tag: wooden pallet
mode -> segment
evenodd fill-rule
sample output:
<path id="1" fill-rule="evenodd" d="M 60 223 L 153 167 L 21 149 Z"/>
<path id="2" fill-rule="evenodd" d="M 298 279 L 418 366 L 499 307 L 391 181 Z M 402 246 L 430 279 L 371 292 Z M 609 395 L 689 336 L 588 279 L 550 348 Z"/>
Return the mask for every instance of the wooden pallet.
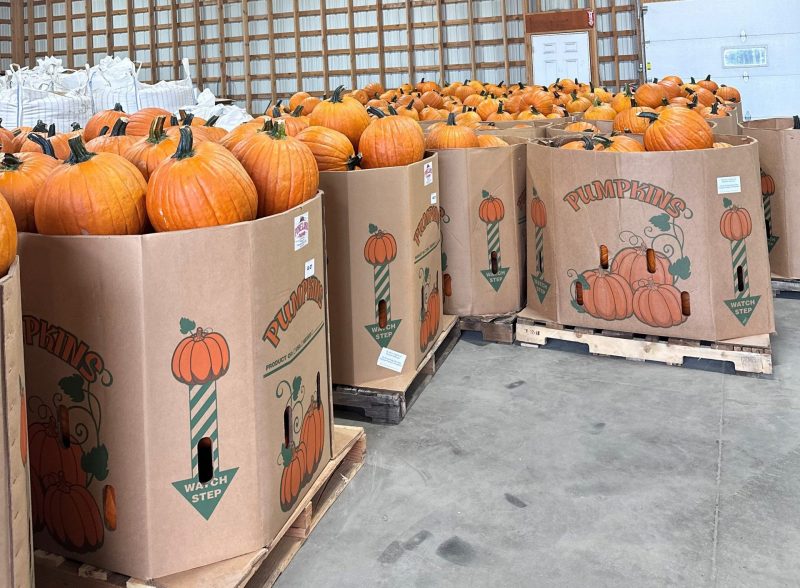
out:
<path id="1" fill-rule="evenodd" d="M 637 361 L 654 361 L 672 365 L 683 365 L 685 358 L 705 359 L 732 363 L 737 373 L 758 374 L 773 374 L 772 355 L 769 335 L 760 335 L 719 342 L 710 342 L 626 333 L 561 325 L 526 317 L 520 314 L 517 321 L 516 338 L 522 345 L 539 347 L 545 345 L 549 339 L 554 339 L 586 344 L 591 354 L 624 358 Z"/>
<path id="2" fill-rule="evenodd" d="M 467 316 L 459 318 L 459 327 L 461 331 L 471 331 L 480 332 L 484 341 L 510 344 L 514 343 L 515 335 L 516 313 L 499 315 L 489 315 Z"/>
<path id="3" fill-rule="evenodd" d="M 377 424 L 398 424 L 433 377 L 440 365 L 454 348 L 460 337 L 460 330 L 457 317 L 446 315 L 442 318 L 444 326 L 441 334 L 415 372 L 405 376 L 398 376 L 370 383 L 363 386 L 333 385 L 333 401 L 335 407 L 349 411 L 357 412 Z"/>
<path id="4" fill-rule="evenodd" d="M 67 588 L 107 588 L 114 587 L 137 588 L 153 587 L 162 588 L 242 588 L 246 586 L 271 587 L 286 568 L 307 538 L 364 463 L 366 451 L 366 436 L 363 428 L 334 425 L 333 457 L 294 512 L 270 547 L 221 562 L 159 579 L 144 581 L 100 569 L 37 550 L 35 554 L 36 586 Z"/>
<path id="5" fill-rule="evenodd" d="M 800 293 L 800 280 L 795 280 L 779 278 L 772 278 L 772 286 L 774 294 L 778 295 L 782 293 Z"/>

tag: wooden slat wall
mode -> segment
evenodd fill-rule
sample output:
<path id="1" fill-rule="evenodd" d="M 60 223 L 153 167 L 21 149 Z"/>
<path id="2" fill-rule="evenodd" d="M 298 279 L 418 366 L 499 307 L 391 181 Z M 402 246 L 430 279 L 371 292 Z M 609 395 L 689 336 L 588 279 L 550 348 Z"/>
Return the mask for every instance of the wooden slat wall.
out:
<path id="1" fill-rule="evenodd" d="M 0 70 L 7 69 L 12 61 L 12 21 L 11 17 L 12 9 L 11 2 L 15 0 L 0 0 Z"/>
<path id="2" fill-rule="evenodd" d="M 261 112 L 268 103 L 301 89 L 317 95 L 327 94 L 338 85 L 359 86 L 381 78 L 388 87 L 425 77 L 439 81 L 472 78 L 493 82 L 527 80 L 523 15 L 526 1 L 537 1 L 547 7 L 558 7 L 558 1 L 583 5 L 586 0 L 250 0 L 26 0 L 0 0 L 0 60 L 10 61 L 13 49 L 3 49 L 3 8 L 15 2 L 24 3 L 24 25 L 17 27 L 27 39 L 13 39 L 24 65 L 32 65 L 35 58 L 50 54 L 63 58 L 65 67 L 78 68 L 95 63 L 109 53 L 129 57 L 142 64 L 140 80 L 152 83 L 185 75 L 179 63 L 182 58 L 190 59 L 192 77 L 197 86 L 234 99 L 253 112 Z"/>

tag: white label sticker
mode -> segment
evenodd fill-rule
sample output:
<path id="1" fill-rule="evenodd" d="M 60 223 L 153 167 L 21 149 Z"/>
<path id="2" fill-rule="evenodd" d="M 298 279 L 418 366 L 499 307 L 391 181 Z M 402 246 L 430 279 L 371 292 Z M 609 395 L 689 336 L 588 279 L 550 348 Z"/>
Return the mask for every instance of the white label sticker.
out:
<path id="1" fill-rule="evenodd" d="M 426 162 L 424 165 L 424 184 L 425 186 L 429 185 L 433 183 L 433 167 L 432 162 Z"/>
<path id="2" fill-rule="evenodd" d="M 308 245 L 309 239 L 309 223 L 308 212 L 294 218 L 294 250 L 297 251 Z"/>
<path id="3" fill-rule="evenodd" d="M 305 269 L 304 276 L 306 278 L 308 278 L 314 275 L 315 271 L 315 259 L 310 259 L 312 260 L 307 261 L 305 265 Z"/>
<path id="4" fill-rule="evenodd" d="M 722 194 L 741 193 L 741 183 L 740 176 L 731 176 L 727 177 L 717 177 L 717 184 L 718 194 Z"/>
<path id="5" fill-rule="evenodd" d="M 405 361 L 407 356 L 399 352 L 392 350 L 387 347 L 384 347 L 378 357 L 377 365 L 391 370 L 398 373 L 402 372 Z"/>
<path id="6" fill-rule="evenodd" d="M 435 192 L 431 194 L 431 200 L 430 198 L 431 204 L 431 205 L 435 205 L 437 203 L 438 197 L 437 192 L 436 194 Z"/>

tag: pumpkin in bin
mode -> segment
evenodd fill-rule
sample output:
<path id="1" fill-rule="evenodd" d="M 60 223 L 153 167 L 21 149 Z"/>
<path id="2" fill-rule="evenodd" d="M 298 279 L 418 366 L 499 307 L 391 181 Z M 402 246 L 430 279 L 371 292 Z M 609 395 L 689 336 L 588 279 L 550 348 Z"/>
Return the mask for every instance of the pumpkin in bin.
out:
<path id="1" fill-rule="evenodd" d="M 126 118 L 119 118 L 114 124 L 113 129 L 104 128 L 99 136 L 86 143 L 86 149 L 91 152 L 98 153 L 105 152 L 112 153 L 123 156 L 128 149 L 140 139 L 138 137 L 128 136 L 126 133 L 126 128 L 128 123 Z"/>
<path id="2" fill-rule="evenodd" d="M 641 113 L 646 112 L 655 113 L 654 109 L 647 107 L 635 105 L 635 102 L 632 107 L 624 110 L 618 113 L 613 120 L 613 130 L 619 132 L 639 134 L 643 134 L 650 124 L 650 120 L 646 118 L 638 116 Z"/>
<path id="3" fill-rule="evenodd" d="M 731 241 L 739 241 L 748 237 L 752 232 L 752 220 L 750 214 L 746 209 L 735 206 L 731 206 L 723 214 L 720 221 L 720 231 L 725 238 Z"/>
<path id="4" fill-rule="evenodd" d="M 177 126 L 177 119 L 167 110 L 160 108 L 151 107 L 149 108 L 144 108 L 129 116 L 128 121 L 127 134 L 134 136 L 147 136 L 152 122 L 157 116 L 165 116 L 165 128 L 173 126 Z"/>
<path id="5" fill-rule="evenodd" d="M 612 135 L 611 137 L 595 136 L 593 139 L 594 142 L 602 145 L 603 151 L 610 152 L 644 152 L 645 149 L 643 145 L 631 137 L 624 135 Z"/>
<path id="6" fill-rule="evenodd" d="M 319 185 L 319 171 L 312 151 L 302 142 L 292 137 L 287 136 L 285 126 L 268 120 L 260 131 L 239 143 L 232 152 L 253 180 L 258 194 L 258 217 L 282 213 L 312 198 L 317 192 Z"/>
<path id="7" fill-rule="evenodd" d="M 638 116 L 649 119 L 651 123 L 644 133 L 644 144 L 647 151 L 659 151 L 704 149 L 712 147 L 714 140 L 712 131 L 705 119 L 698 113 L 688 108 L 667 108 L 659 113 L 642 112 Z"/>
<path id="8" fill-rule="evenodd" d="M 586 110 L 584 114 L 584 120 L 600 120 L 613 121 L 617 114 L 610 104 L 602 102 L 598 99 L 596 99 L 592 107 Z"/>
<path id="9" fill-rule="evenodd" d="M 324 126 L 338 131 L 348 137 L 354 148 L 358 148 L 360 136 L 370 124 L 370 119 L 362 104 L 354 98 L 343 96 L 344 86 L 339 86 L 334 91 L 330 99 L 323 101 L 314 108 L 310 115 L 310 125 Z"/>
<path id="10" fill-rule="evenodd" d="M 640 282 L 651 280 L 659 284 L 671 284 L 673 280 L 669 272 L 670 262 L 668 258 L 661 253 L 645 247 L 628 247 L 619 251 L 614 258 L 611 267 L 611 271 L 621 276 L 635 289 Z"/>
<path id="11" fill-rule="evenodd" d="M 633 303 L 634 315 L 642 322 L 652 327 L 669 328 L 682 324 L 686 319 L 682 310 L 681 292 L 670 283 L 659 283 L 652 279 L 637 287 L 633 297 Z"/>
<path id="12" fill-rule="evenodd" d="M 5 153 L 0 161 L 0 194 L 5 197 L 15 220 L 17 231 L 35 232 L 34 207 L 35 201 L 41 192 L 48 177 L 62 163 L 52 156 L 38 153 L 23 153 L 17 154 Z"/>
<path id="13" fill-rule="evenodd" d="M 447 120 L 447 123 L 430 130 L 426 139 L 426 148 L 431 149 L 443 149 L 470 148 L 479 147 L 478 138 L 474 131 L 464 126 L 455 124 L 455 113 L 450 113 Z"/>
<path id="14" fill-rule="evenodd" d="M 564 131 L 571 132 L 590 132 L 594 133 L 599 132 L 599 128 L 592 124 L 587 122 L 582 121 L 579 121 L 568 124 L 564 127 Z"/>
<path id="15" fill-rule="evenodd" d="M 656 83 L 649 82 L 639 86 L 634 93 L 634 97 L 638 105 L 653 108 L 655 108 L 661 105 L 668 97 L 667 91 L 663 86 Z"/>
<path id="16" fill-rule="evenodd" d="M 425 146 L 425 138 L 421 128 L 418 123 L 406 117 L 400 117 L 390 104 L 388 116 L 378 109 L 371 108 L 367 110 L 377 118 L 364 130 L 359 143 L 359 148 L 362 156 L 361 165 L 364 169 L 381 168 L 399 166 L 406 166 L 422 160 L 424 156 Z"/>
<path id="17" fill-rule="evenodd" d="M 361 158 L 357 156 L 350 141 L 346 136 L 335 130 L 319 126 L 310 126 L 299 133 L 295 138 L 305 144 L 311 151 L 317 163 L 319 171 L 343 171 L 352 170 L 359 166 Z"/>
<path id="18" fill-rule="evenodd" d="M 6 200 L 0 194 L 0 277 L 5 276 L 16 257 L 17 251 L 17 230 L 15 218 L 11 208 Z"/>
<path id="19" fill-rule="evenodd" d="M 256 219 L 258 196 L 253 181 L 239 162 L 229 151 L 220 145 L 208 140 L 194 147 L 191 127 L 182 127 L 180 140 L 175 154 L 156 168 L 149 179 L 147 194 L 147 212 L 154 229 L 160 232 L 223 225 Z"/>
<path id="20" fill-rule="evenodd" d="M 83 138 L 87 142 L 99 136 L 101 130 L 105 127 L 112 129 L 117 120 L 127 116 L 121 104 L 117 103 L 113 109 L 105 110 L 98 112 L 89 119 L 83 132 Z"/>
<path id="21" fill-rule="evenodd" d="M 83 485 L 73 484 L 65 480 L 63 476 L 47 489 L 44 500 L 43 516 L 45 524 L 49 533 L 54 540 L 64 547 L 74 552 L 83 553 L 98 550 L 104 543 L 104 530 L 101 515 L 93 496 Z"/>
<path id="22" fill-rule="evenodd" d="M 172 374 L 179 381 L 190 386 L 205 384 L 219 379 L 228 371 L 230 360 L 230 351 L 226 339 L 219 333 L 199 328 L 180 341 L 172 356 Z"/>
<path id="23" fill-rule="evenodd" d="M 58 166 L 48 178 L 42 191 L 36 199 L 34 209 L 36 227 L 40 233 L 50 235 L 128 235 L 141 233 L 145 223 L 145 195 L 147 191 L 147 184 L 138 169 L 126 159 L 113 153 L 90 153 L 79 136 L 69 140 L 71 155 L 65 164 Z"/>
<path id="24" fill-rule="evenodd" d="M 727 86 L 723 84 L 719 88 L 716 93 L 716 96 L 721 99 L 730 102 L 738 103 L 741 102 L 741 97 L 740 93 L 736 88 L 731 86 Z"/>
<path id="25" fill-rule="evenodd" d="M 478 138 L 479 147 L 483 148 L 487 148 L 502 147 L 508 146 L 508 143 L 502 139 L 496 136 L 492 135 L 480 135 L 476 138 Z"/>
<path id="26" fill-rule="evenodd" d="M 576 303 L 584 308 L 587 313 L 593 317 L 609 321 L 626 319 L 633 314 L 633 292 L 629 283 L 620 275 L 610 271 L 600 268 L 595 270 L 588 270 L 581 275 L 581 280 L 575 283 L 576 295 Z M 582 287 L 583 282 L 587 284 L 588 288 Z"/>
<path id="27" fill-rule="evenodd" d="M 30 424 L 28 434 L 29 452 L 32 474 L 39 477 L 45 490 L 57 480 L 59 473 L 69 484 L 86 485 L 86 474 L 81 466 L 83 452 L 76 438 L 67 432 L 58 432 L 54 418 L 46 422 L 39 422 Z M 63 438 L 69 438 L 69 443 L 64 442 Z"/>
<path id="28" fill-rule="evenodd" d="M 147 181 L 156 168 L 164 161 L 174 154 L 178 145 L 178 139 L 169 136 L 162 130 L 166 119 L 163 115 L 154 119 L 148 136 L 139 139 L 124 152 L 123 156 L 136 166 Z"/>

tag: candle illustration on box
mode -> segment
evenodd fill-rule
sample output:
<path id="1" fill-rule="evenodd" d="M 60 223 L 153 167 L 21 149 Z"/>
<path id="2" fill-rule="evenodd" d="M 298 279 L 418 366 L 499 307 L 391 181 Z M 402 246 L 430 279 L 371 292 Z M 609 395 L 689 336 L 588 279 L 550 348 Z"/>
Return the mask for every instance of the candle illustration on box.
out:
<path id="1" fill-rule="evenodd" d="M 534 263 L 535 273 L 531 275 L 534 286 L 540 302 L 542 304 L 549 290 L 550 284 L 544 278 L 544 259 L 543 255 L 544 247 L 544 229 L 547 224 L 547 220 L 546 207 L 534 188 L 533 191 L 533 198 L 531 202 L 531 219 L 534 225 L 535 258 Z"/>
<path id="2" fill-rule="evenodd" d="M 732 262 L 734 298 L 729 300 L 725 300 L 725 303 L 742 325 L 746 325 L 760 300 L 760 296 L 750 296 L 750 289 L 746 241 L 752 232 L 752 220 L 748 211 L 733 204 L 730 199 L 726 198 L 722 200 L 725 208 L 720 220 L 720 230 L 723 237 L 730 241 Z"/>
<path id="3" fill-rule="evenodd" d="M 381 230 L 375 224 L 369 224 L 369 235 L 364 248 L 365 260 L 373 266 L 374 306 L 376 323 L 364 326 L 369 333 L 381 347 L 387 347 L 400 324 L 401 319 L 391 319 L 391 301 L 390 264 L 397 256 L 397 243 L 395 238 L 391 233 Z"/>
<path id="4" fill-rule="evenodd" d="M 172 483 L 176 490 L 207 520 L 211 517 L 237 472 L 239 467 L 226 470 L 220 469 L 220 437 L 218 423 L 217 382 L 228 371 L 230 363 L 230 351 L 227 341 L 220 333 L 198 327 L 193 321 L 182 317 L 180 321 L 180 331 L 185 336 L 177 346 L 172 357 L 172 373 L 175 378 L 188 386 L 191 469 L 191 478 Z"/>
<path id="5" fill-rule="evenodd" d="M 501 266 L 500 234 L 500 224 L 505 216 L 505 210 L 503 202 L 499 199 L 493 196 L 487 190 L 482 190 L 482 199 L 479 205 L 479 219 L 486 224 L 487 244 L 487 249 L 489 268 L 480 272 L 496 292 L 498 292 L 510 268 Z"/>

